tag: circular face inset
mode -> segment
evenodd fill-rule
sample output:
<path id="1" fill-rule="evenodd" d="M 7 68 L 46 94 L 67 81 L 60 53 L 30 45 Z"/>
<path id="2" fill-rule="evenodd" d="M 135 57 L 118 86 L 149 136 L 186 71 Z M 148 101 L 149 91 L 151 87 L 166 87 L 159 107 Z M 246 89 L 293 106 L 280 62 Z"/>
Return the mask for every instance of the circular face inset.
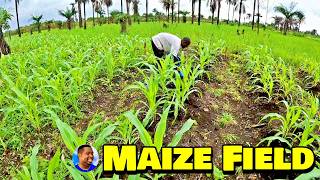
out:
<path id="1" fill-rule="evenodd" d="M 93 170 L 97 167 L 99 159 L 99 156 L 97 151 L 94 147 L 90 145 L 85 144 L 80 146 L 74 151 L 72 158 L 73 162 L 73 163 L 77 169 L 83 172 L 89 172 Z"/>

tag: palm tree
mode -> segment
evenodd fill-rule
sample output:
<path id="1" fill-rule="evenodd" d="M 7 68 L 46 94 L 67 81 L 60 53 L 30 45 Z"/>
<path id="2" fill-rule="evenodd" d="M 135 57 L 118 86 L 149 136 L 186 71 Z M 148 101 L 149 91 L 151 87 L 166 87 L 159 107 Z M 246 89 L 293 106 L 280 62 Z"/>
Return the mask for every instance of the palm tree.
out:
<path id="1" fill-rule="evenodd" d="M 219 25 L 220 13 L 221 5 L 221 1 L 223 0 L 217 0 L 218 4 L 218 14 L 217 21 L 217 25 Z"/>
<path id="2" fill-rule="evenodd" d="M 174 0 L 172 0 L 171 5 L 171 11 L 172 9 L 171 13 L 172 19 L 172 23 L 173 25 L 174 17 L 174 7 L 175 3 Z"/>
<path id="3" fill-rule="evenodd" d="M 148 0 L 146 0 L 146 22 L 148 22 Z"/>
<path id="4" fill-rule="evenodd" d="M 305 20 L 305 14 L 302 12 L 297 14 L 298 22 L 298 31 L 300 31 L 300 27 L 301 23 Z"/>
<path id="5" fill-rule="evenodd" d="M 275 19 L 274 20 L 274 27 L 277 29 L 281 28 L 280 27 L 280 25 L 283 20 L 283 18 L 278 16 L 275 16 L 271 18 Z"/>
<path id="6" fill-rule="evenodd" d="M 191 12 L 185 11 L 179 11 L 179 14 L 181 14 L 183 19 L 183 23 L 186 23 L 187 19 L 187 17 L 186 16 Z"/>
<path id="7" fill-rule="evenodd" d="M 104 0 L 104 4 L 106 5 L 107 9 L 108 23 L 109 25 L 110 23 L 110 18 L 109 15 L 110 17 L 109 9 L 112 5 L 113 4 L 112 0 Z"/>
<path id="8" fill-rule="evenodd" d="M 98 15 L 97 16 L 99 15 L 99 18 L 98 20 L 100 27 L 102 24 L 101 18 L 103 18 L 105 13 L 105 12 L 102 8 L 101 6 L 96 6 L 96 9 L 95 10 Z"/>
<path id="9" fill-rule="evenodd" d="M 253 17 L 252 22 L 252 31 L 254 29 L 254 25 L 255 21 L 254 22 L 255 15 L 256 1 L 257 0 L 254 0 L 253 12 L 253 16 L 251 17 Z"/>
<path id="10" fill-rule="evenodd" d="M 194 17 L 195 7 L 195 3 L 199 0 L 191 0 L 192 4 L 192 25 L 194 22 Z"/>
<path id="11" fill-rule="evenodd" d="M 132 24 L 130 14 L 130 3 L 133 1 L 131 0 L 126 0 L 127 13 L 128 23 L 130 26 Z"/>
<path id="12" fill-rule="evenodd" d="M 92 4 L 93 20 L 93 26 L 95 26 L 95 15 L 94 17 L 95 11 L 95 2 L 98 0 L 91 0 Z"/>
<path id="13" fill-rule="evenodd" d="M 96 0 L 94 6 L 94 12 L 96 12 L 96 16 L 99 24 L 101 25 L 101 19 L 102 15 L 101 17 L 102 10 L 104 15 L 104 11 L 102 9 L 102 4 L 101 0 Z"/>
<path id="14" fill-rule="evenodd" d="M 235 9 L 238 10 L 239 8 L 239 13 L 238 28 L 240 26 L 241 20 L 241 14 L 245 14 L 246 12 L 246 7 L 244 3 L 246 0 L 240 0 L 240 2 L 236 5 Z"/>
<path id="15" fill-rule="evenodd" d="M 234 18 L 234 16 L 236 8 L 237 3 L 238 5 L 238 0 L 233 0 L 232 2 L 233 8 L 233 12 L 232 21 L 236 20 Z"/>
<path id="16" fill-rule="evenodd" d="M 53 20 L 49 20 L 44 23 L 47 25 L 48 32 L 49 31 L 51 30 L 51 25 L 54 21 Z"/>
<path id="17" fill-rule="evenodd" d="M 21 36 L 21 32 L 19 23 L 19 19 L 18 6 L 21 0 L 14 0 L 15 2 L 15 6 L 16 18 L 18 30 L 18 34 L 20 38 Z"/>
<path id="18" fill-rule="evenodd" d="M 169 23 L 169 16 L 171 4 L 170 0 L 163 0 L 159 1 L 162 3 L 164 9 L 166 10 L 167 14 L 167 20 Z"/>
<path id="19" fill-rule="evenodd" d="M 304 14 L 303 12 L 299 10 L 295 10 L 296 6 L 296 4 L 295 3 L 291 3 L 290 7 L 288 8 L 282 4 L 279 5 L 274 8 L 275 12 L 277 12 L 281 13 L 284 17 L 284 35 L 286 35 L 289 27 L 289 24 L 296 18 L 297 18 L 303 14 Z"/>
<path id="20" fill-rule="evenodd" d="M 75 9 L 75 4 L 77 3 L 70 3 L 72 9 Z M 74 21 L 77 21 L 76 16 L 74 17 Z"/>
<path id="21" fill-rule="evenodd" d="M 201 17 L 201 1 L 203 0 L 198 0 L 198 4 L 199 2 L 198 7 L 198 25 L 200 25 Z"/>
<path id="22" fill-rule="evenodd" d="M 156 15 L 154 16 L 157 17 L 159 21 L 160 23 L 161 21 L 161 17 L 165 15 L 163 14 L 165 13 L 159 12 L 155 7 L 152 12 Z"/>
<path id="23" fill-rule="evenodd" d="M 228 5 L 228 17 L 227 24 L 229 24 L 230 11 L 231 3 L 232 5 L 234 0 L 226 0 L 226 2 Z"/>
<path id="24" fill-rule="evenodd" d="M 258 29 L 257 33 L 259 33 L 260 27 L 260 15 L 261 17 L 260 12 L 260 0 L 257 0 L 258 2 L 257 1 L 258 5 L 257 3 L 258 7 L 258 13 L 257 14 L 258 18 L 257 23 Z"/>
<path id="25" fill-rule="evenodd" d="M 82 17 L 81 6 L 82 0 L 75 0 L 75 1 L 78 5 L 78 9 L 79 23 L 79 27 L 82 28 L 82 23 L 83 25 L 82 21 Z"/>
<path id="26" fill-rule="evenodd" d="M 180 23 L 180 0 L 178 0 L 178 23 Z"/>
<path id="27" fill-rule="evenodd" d="M 121 13 L 123 13 L 123 0 L 121 0 Z"/>
<path id="28" fill-rule="evenodd" d="M 134 16 L 134 21 L 138 21 L 139 24 L 140 22 L 138 18 L 140 17 L 138 17 L 139 15 L 139 5 L 140 1 L 138 0 L 132 0 Z"/>
<path id="29" fill-rule="evenodd" d="M 247 13 L 247 19 L 249 19 L 250 21 L 251 15 L 252 17 L 251 13 Z"/>
<path id="30" fill-rule="evenodd" d="M 208 4 L 210 8 L 210 12 L 212 13 L 211 20 L 212 25 L 214 21 L 214 13 L 216 9 L 217 5 L 217 1 L 215 0 L 208 0 L 207 2 L 207 6 Z"/>
<path id="31" fill-rule="evenodd" d="M 16 18 L 17 22 L 18 30 L 19 37 L 21 37 L 21 33 L 20 28 L 19 19 L 18 6 L 20 2 L 20 0 L 15 0 L 15 4 Z"/>
<path id="32" fill-rule="evenodd" d="M 67 9 L 63 11 L 64 10 L 59 10 L 59 14 L 67 19 L 67 25 L 69 30 L 71 30 L 71 26 L 72 18 L 75 14 L 76 13 L 74 9 L 71 9 L 67 8 Z"/>
<path id="33" fill-rule="evenodd" d="M 90 0 L 82 0 L 83 4 L 84 12 L 84 28 L 85 30 L 87 26 L 86 25 L 86 3 L 90 2 L 88 1 Z"/>
<path id="34" fill-rule="evenodd" d="M 62 28 L 63 22 L 61 21 L 55 21 L 55 23 L 58 27 L 60 30 Z"/>
<path id="35" fill-rule="evenodd" d="M 269 10 L 269 0 L 267 0 L 266 14 L 265 26 L 266 25 L 267 25 L 268 14 Z"/>
<path id="36" fill-rule="evenodd" d="M 38 16 L 32 16 L 32 20 L 33 20 L 35 25 L 37 26 L 38 32 L 39 34 L 41 31 L 41 27 L 40 29 L 41 25 L 41 20 L 43 16 L 44 15 L 40 15 Z"/>
<path id="37" fill-rule="evenodd" d="M 9 24 L 9 20 L 11 20 L 12 16 L 6 9 L 2 8 L 0 8 L 0 59 L 2 54 L 6 55 L 11 53 L 10 47 L 9 46 L 5 40 L 4 37 L 3 33 L 3 29 L 8 29 L 10 28 Z"/>
<path id="38" fill-rule="evenodd" d="M 283 18 L 278 16 L 274 16 L 273 18 L 275 22 L 274 21 L 274 26 L 278 29 L 280 29 L 280 26 L 283 21 Z"/>

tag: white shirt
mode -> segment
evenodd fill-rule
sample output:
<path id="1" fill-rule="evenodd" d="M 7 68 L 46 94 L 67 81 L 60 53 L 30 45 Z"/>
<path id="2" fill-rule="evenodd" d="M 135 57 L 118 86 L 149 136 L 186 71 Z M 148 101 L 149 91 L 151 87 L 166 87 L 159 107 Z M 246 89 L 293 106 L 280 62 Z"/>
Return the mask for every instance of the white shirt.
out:
<path id="1" fill-rule="evenodd" d="M 175 56 L 177 56 L 181 47 L 181 39 L 174 35 L 167 33 L 160 33 L 152 37 L 152 40 L 157 48 L 160 50 L 164 50 L 166 54 L 167 53 L 170 53 Z"/>

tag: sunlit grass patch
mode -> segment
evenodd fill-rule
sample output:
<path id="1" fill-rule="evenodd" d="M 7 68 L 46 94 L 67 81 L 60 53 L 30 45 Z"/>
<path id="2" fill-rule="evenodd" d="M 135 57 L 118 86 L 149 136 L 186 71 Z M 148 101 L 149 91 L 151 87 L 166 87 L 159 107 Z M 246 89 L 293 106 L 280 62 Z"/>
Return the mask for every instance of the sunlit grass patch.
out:
<path id="1" fill-rule="evenodd" d="M 229 125 L 233 124 L 237 124 L 236 120 L 235 120 L 233 115 L 229 113 L 225 112 L 223 113 L 222 113 L 220 117 L 218 119 L 219 124 L 221 128 L 224 128 Z"/>

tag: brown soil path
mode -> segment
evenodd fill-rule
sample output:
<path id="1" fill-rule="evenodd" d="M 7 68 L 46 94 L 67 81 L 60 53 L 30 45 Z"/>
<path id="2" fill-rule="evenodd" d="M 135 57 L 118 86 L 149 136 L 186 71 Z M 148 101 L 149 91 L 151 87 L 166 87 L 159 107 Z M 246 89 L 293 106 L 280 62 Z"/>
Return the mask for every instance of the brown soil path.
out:
<path id="1" fill-rule="evenodd" d="M 181 128 L 183 123 L 189 118 L 197 121 L 197 123 L 184 137 L 180 143 L 180 146 L 211 146 L 213 149 L 215 166 L 216 164 L 221 170 L 222 148 L 223 144 L 240 144 L 250 146 L 254 146 L 268 133 L 269 129 L 265 126 L 259 126 L 260 119 L 266 114 L 272 112 L 279 111 L 278 107 L 270 105 L 260 105 L 255 102 L 256 97 L 246 91 L 246 75 L 242 71 L 240 62 L 236 60 L 230 60 L 217 63 L 211 72 L 212 80 L 208 83 L 202 83 L 198 85 L 203 93 L 200 97 L 193 95 L 191 96 L 187 105 L 187 115 L 168 129 L 168 140 Z M 179 174 L 172 177 L 174 179 L 207 179 L 208 177 L 204 174 Z M 242 175 L 240 170 L 235 176 L 225 177 L 228 179 L 261 179 L 260 174 L 250 174 Z M 222 124 L 221 121 L 230 119 L 230 123 Z"/>

